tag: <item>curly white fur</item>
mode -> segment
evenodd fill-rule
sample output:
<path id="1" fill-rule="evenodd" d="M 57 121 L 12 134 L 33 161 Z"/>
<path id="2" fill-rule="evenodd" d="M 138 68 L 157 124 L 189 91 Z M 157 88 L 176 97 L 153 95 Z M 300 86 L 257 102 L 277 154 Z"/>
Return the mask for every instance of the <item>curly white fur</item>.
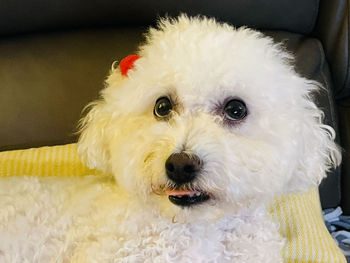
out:
<path id="1" fill-rule="evenodd" d="M 1 198 L 0 255 L 9 262 L 43 262 L 71 260 L 92 262 L 282 262 L 283 240 L 278 233 L 278 225 L 272 221 L 265 208 L 274 195 L 294 191 L 302 191 L 318 185 L 329 169 L 340 162 L 340 153 L 334 141 L 334 130 L 322 123 L 322 113 L 311 100 L 310 94 L 318 89 L 318 83 L 303 78 L 296 73 L 290 63 L 292 57 L 282 47 L 260 33 L 246 28 L 237 28 L 205 18 L 189 18 L 184 15 L 175 20 L 161 20 L 158 29 L 150 29 L 146 42 L 139 50 L 140 57 L 125 78 L 118 69 L 112 69 L 101 99 L 91 105 L 91 109 L 82 123 L 82 132 L 79 142 L 79 152 L 90 167 L 99 169 L 114 176 L 115 182 L 102 178 L 56 179 L 11 178 L 0 180 Z M 166 189 L 173 186 L 167 177 L 164 164 L 170 154 L 181 151 L 198 155 L 203 162 L 203 169 L 191 187 L 210 193 L 211 199 L 203 204 L 187 208 L 178 207 L 169 202 Z M 226 125 L 220 107 L 228 98 L 239 98 L 247 104 L 248 114 L 243 121 Z M 176 102 L 170 120 L 157 120 L 153 114 L 153 108 L 157 99 L 166 95 Z"/>

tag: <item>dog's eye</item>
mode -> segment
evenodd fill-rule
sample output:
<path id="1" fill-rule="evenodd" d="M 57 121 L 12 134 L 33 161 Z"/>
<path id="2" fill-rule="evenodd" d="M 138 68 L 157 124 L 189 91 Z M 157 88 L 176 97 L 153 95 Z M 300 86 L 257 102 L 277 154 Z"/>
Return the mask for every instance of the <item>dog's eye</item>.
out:
<path id="1" fill-rule="evenodd" d="M 228 101 L 224 108 L 224 113 L 226 118 L 230 120 L 236 121 L 241 120 L 247 115 L 247 109 L 245 103 L 242 101 L 237 99 L 233 99 L 233 100 Z"/>
<path id="2" fill-rule="evenodd" d="M 154 115 L 157 117 L 162 118 L 166 117 L 171 113 L 172 109 L 172 104 L 170 100 L 166 97 L 160 97 L 156 102 L 154 109 Z"/>

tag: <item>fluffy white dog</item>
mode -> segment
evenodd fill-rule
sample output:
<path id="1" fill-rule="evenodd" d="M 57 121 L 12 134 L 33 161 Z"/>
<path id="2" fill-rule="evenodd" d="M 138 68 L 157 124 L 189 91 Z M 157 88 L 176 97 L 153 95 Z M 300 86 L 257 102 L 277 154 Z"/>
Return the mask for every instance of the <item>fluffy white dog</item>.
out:
<path id="1" fill-rule="evenodd" d="M 310 93 L 317 89 L 318 84 L 298 75 L 291 64 L 291 56 L 282 47 L 260 33 L 246 28 L 236 29 L 227 24 L 220 24 L 208 18 L 188 18 L 184 15 L 175 20 L 166 19 L 161 21 L 157 29 L 150 29 L 146 43 L 140 47 L 138 55 L 125 58 L 118 68 L 113 68 L 100 100 L 91 105 L 91 109 L 82 123 L 82 131 L 78 149 L 89 167 L 104 171 L 105 177 L 92 176 L 83 178 L 41 178 L 25 177 L 0 179 L 0 256 L 1 262 L 237 262 L 241 263 L 282 262 L 282 249 L 284 242 L 278 231 L 278 224 L 271 219 L 267 207 L 274 195 L 304 190 L 317 186 L 330 168 L 339 164 L 341 157 L 335 142 L 333 128 L 322 124 L 322 113 L 311 100 Z"/>

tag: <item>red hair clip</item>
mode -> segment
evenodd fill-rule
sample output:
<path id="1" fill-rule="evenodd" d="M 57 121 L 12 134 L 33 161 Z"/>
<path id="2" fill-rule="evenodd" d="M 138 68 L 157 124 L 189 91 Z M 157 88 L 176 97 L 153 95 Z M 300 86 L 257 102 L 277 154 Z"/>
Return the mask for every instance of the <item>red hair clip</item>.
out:
<path id="1" fill-rule="evenodd" d="M 138 55 L 129 55 L 121 60 L 120 65 L 119 65 L 121 73 L 123 76 L 127 76 L 127 74 L 128 70 L 133 68 L 134 66 L 134 62 L 141 57 Z"/>

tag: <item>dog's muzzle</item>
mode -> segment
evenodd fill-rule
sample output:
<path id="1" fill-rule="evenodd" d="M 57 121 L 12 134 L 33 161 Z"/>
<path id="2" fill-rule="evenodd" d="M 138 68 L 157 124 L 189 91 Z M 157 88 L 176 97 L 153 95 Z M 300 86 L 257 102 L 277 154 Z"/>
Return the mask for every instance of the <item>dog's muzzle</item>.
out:
<path id="1" fill-rule="evenodd" d="M 202 166 L 202 163 L 198 156 L 193 154 L 190 155 L 184 152 L 179 153 L 174 153 L 170 155 L 165 164 L 166 172 L 169 179 L 179 188 L 185 184 L 189 184 L 196 178 L 200 171 Z M 202 191 L 198 190 L 183 190 L 174 189 L 166 191 L 169 199 L 173 204 L 183 206 L 190 206 L 196 204 L 202 203 L 210 198 L 208 194 Z"/>

